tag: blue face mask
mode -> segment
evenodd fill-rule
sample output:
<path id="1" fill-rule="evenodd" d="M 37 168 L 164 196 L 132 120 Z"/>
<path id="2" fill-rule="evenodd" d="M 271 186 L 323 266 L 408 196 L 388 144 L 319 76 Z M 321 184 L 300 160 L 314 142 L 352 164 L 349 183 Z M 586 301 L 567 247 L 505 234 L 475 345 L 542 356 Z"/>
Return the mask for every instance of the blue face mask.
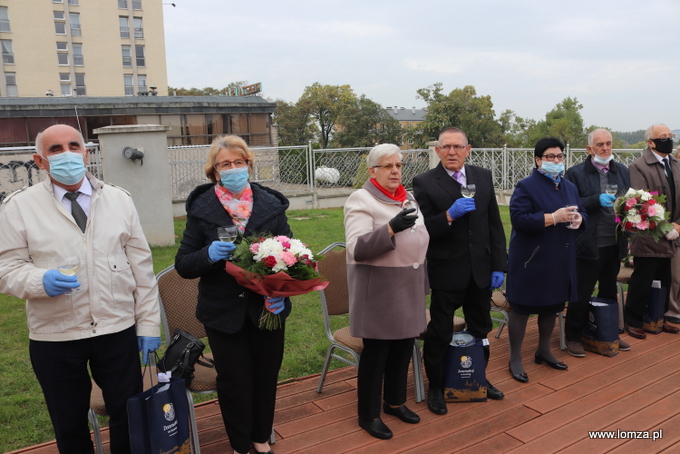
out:
<path id="1" fill-rule="evenodd" d="M 50 169 L 48 173 L 52 178 L 58 182 L 68 186 L 74 185 L 81 182 L 86 171 L 83 155 L 67 151 L 49 157 L 48 160 Z"/>
<path id="2" fill-rule="evenodd" d="M 542 164 L 541 169 L 551 176 L 556 176 L 564 171 L 564 163 L 558 162 L 544 161 Z"/>
<path id="3" fill-rule="evenodd" d="M 222 186 L 232 193 L 238 193 L 244 189 L 248 181 L 249 175 L 249 170 L 247 166 L 246 167 L 234 168 L 220 171 L 220 181 Z"/>

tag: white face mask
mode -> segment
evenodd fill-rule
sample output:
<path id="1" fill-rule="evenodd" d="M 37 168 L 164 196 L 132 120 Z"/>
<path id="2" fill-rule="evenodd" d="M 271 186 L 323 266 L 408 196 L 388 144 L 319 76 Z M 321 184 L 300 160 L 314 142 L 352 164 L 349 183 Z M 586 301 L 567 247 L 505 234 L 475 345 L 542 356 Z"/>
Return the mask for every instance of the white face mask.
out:
<path id="1" fill-rule="evenodd" d="M 593 158 L 594 162 L 602 166 L 604 166 L 608 164 L 613 158 L 613 154 L 610 154 L 607 158 L 603 158 L 600 156 L 594 153 Z"/>

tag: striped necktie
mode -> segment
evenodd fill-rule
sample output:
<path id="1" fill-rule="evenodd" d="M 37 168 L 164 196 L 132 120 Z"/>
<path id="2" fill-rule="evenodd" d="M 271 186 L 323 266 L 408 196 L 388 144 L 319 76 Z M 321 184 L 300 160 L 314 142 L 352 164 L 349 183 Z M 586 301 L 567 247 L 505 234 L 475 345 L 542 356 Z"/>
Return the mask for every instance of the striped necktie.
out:
<path id="1" fill-rule="evenodd" d="M 66 192 L 65 197 L 71 201 L 71 212 L 73 217 L 81 231 L 84 233 L 87 222 L 87 216 L 82 208 L 76 199 L 82 193 L 78 192 Z"/>

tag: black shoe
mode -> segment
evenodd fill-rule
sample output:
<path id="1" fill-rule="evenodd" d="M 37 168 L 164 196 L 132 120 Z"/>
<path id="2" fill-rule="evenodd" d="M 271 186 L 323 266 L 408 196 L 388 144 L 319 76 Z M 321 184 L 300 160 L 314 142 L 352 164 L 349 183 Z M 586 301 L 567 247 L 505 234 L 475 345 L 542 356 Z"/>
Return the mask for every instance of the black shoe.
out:
<path id="1" fill-rule="evenodd" d="M 428 391 L 428 409 L 432 412 L 439 415 L 443 415 L 447 413 L 447 409 L 446 404 L 444 400 L 442 390 L 437 388 L 430 387 Z"/>
<path id="2" fill-rule="evenodd" d="M 358 418 L 360 427 L 367 431 L 370 435 L 376 438 L 383 439 L 388 439 L 392 438 L 393 434 L 390 429 L 386 426 L 380 418 L 377 418 L 371 421 L 365 421 L 361 418 Z"/>
<path id="3" fill-rule="evenodd" d="M 487 396 L 489 399 L 496 400 L 500 400 L 504 398 L 504 394 L 490 383 L 489 383 L 487 379 Z"/>
<path id="4" fill-rule="evenodd" d="M 513 378 L 518 381 L 522 383 L 526 383 L 529 381 L 528 376 L 526 372 L 519 374 L 517 374 L 513 372 L 510 363 L 509 366 L 509 370 Z"/>
<path id="5" fill-rule="evenodd" d="M 546 360 L 548 359 L 543 358 L 543 356 L 536 352 L 535 357 L 535 363 L 540 365 L 543 361 L 544 362 L 551 367 L 558 370 L 567 370 L 568 366 L 565 364 L 561 362 L 553 362 Z"/>
<path id="6" fill-rule="evenodd" d="M 664 320 L 675 324 L 680 324 L 680 318 L 672 316 L 666 316 Z"/>
<path id="7" fill-rule="evenodd" d="M 404 405 L 397 407 L 392 407 L 385 402 L 383 405 L 383 411 L 387 414 L 395 416 L 404 422 L 408 423 L 413 424 L 420 422 L 420 417 L 416 413 L 409 409 Z"/>

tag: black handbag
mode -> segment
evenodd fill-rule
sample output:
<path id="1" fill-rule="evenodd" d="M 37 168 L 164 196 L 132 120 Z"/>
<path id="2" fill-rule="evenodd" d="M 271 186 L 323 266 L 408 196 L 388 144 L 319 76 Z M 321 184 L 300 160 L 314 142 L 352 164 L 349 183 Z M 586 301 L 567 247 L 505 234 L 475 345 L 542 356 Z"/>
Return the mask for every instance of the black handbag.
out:
<path id="1" fill-rule="evenodd" d="M 197 363 L 205 367 L 214 368 L 214 361 L 202 355 L 205 345 L 201 340 L 182 330 L 176 328 L 171 341 L 167 348 L 164 356 L 159 362 L 159 368 L 166 372 L 171 372 L 173 377 L 184 379 L 188 388 L 194 376 L 195 364 Z"/>

